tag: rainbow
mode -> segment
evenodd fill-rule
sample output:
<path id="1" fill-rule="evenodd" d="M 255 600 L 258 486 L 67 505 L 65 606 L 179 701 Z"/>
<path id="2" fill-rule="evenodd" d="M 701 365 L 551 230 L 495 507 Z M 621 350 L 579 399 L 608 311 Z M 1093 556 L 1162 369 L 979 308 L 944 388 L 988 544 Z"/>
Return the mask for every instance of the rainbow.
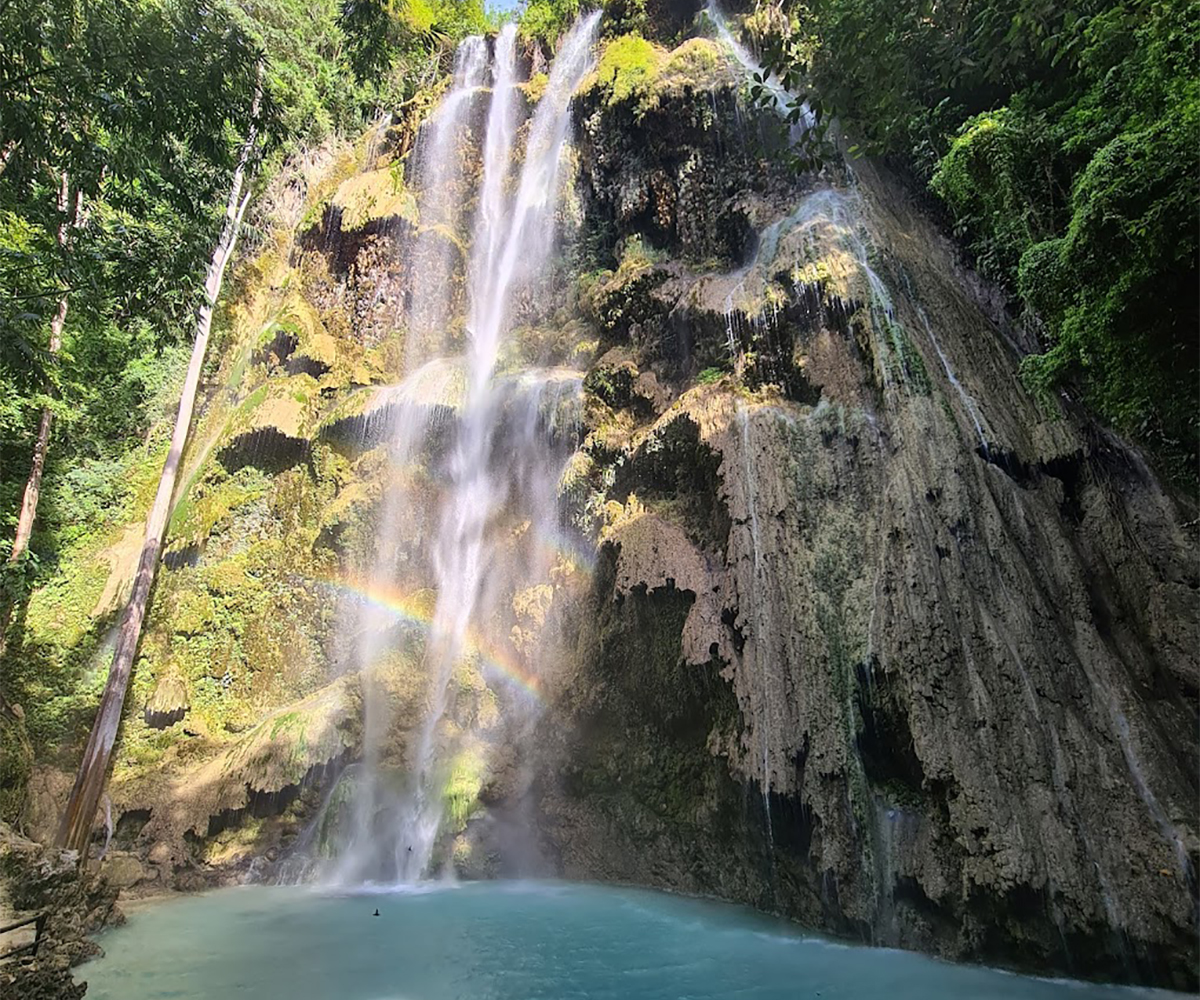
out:
<path id="1" fill-rule="evenodd" d="M 358 578 L 333 578 L 314 581 L 323 586 L 378 609 L 395 619 L 428 631 L 432 627 L 436 610 L 436 602 L 430 590 L 419 590 L 408 593 Z M 501 676 L 519 690 L 540 703 L 543 699 L 540 678 L 529 671 L 506 650 L 491 642 L 474 628 L 464 638 L 464 653 L 478 655 L 486 673 Z"/>
<path id="2" fill-rule="evenodd" d="M 534 533 L 534 542 L 539 552 L 551 562 L 556 560 L 564 561 L 588 574 L 594 570 L 596 558 L 595 551 L 574 537 L 563 532 L 540 529 Z"/>

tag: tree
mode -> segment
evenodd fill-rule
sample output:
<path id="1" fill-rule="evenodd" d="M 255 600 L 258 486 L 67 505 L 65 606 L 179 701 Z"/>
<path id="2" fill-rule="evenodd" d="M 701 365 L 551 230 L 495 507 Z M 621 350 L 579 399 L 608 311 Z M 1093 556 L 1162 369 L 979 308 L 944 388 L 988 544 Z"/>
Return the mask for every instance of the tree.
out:
<path id="1" fill-rule="evenodd" d="M 143 622 L 159 559 L 179 466 L 189 431 L 198 384 L 211 330 L 212 318 L 228 262 L 232 256 L 250 195 L 242 193 L 251 159 L 256 152 L 259 113 L 262 94 L 262 69 L 260 65 L 249 129 L 231 179 L 222 230 L 207 267 L 203 301 L 197 312 L 194 344 L 170 445 L 149 517 L 132 590 L 125 610 L 104 692 L 57 838 L 58 846 L 79 851 L 81 858 L 85 856 L 99 799 L 104 787 Z"/>
<path id="2" fill-rule="evenodd" d="M 205 253 L 198 238 L 209 228 L 217 180 L 227 172 L 231 154 L 224 134 L 226 115 L 240 116 L 252 94 L 253 50 L 230 19 L 193 0 L 148 3 L 143 0 L 0 0 L 0 462 L 6 472 L 19 462 L 26 468 L 7 556 L 0 565 L 0 659 L 4 656 L 13 612 L 26 593 L 36 564 L 31 549 L 55 428 L 77 417 L 80 405 L 110 373 L 78 365 L 79 358 L 104 356 L 83 338 L 107 338 L 117 326 L 158 325 L 168 341 L 175 319 L 194 298 L 192 274 Z M 0 496 L 7 506 L 16 482 L 0 475 Z M 85 203 L 92 224 L 81 229 Z"/>
<path id="3" fill-rule="evenodd" d="M 27 549 L 36 514 L 54 410 L 45 405 L 42 410 L 33 456 L 32 465 L 23 496 L 16 532 L 9 557 L 10 562 L 16 563 Z M 58 248 L 66 255 L 68 248 L 70 230 L 81 223 L 82 192 L 76 191 L 72 200 L 69 174 L 63 170 L 58 200 L 59 222 L 56 237 Z M 65 291 L 59 300 L 56 312 L 51 322 L 48 350 L 52 357 L 59 354 L 69 301 L 68 295 Z M 7 620 L 0 622 L 0 633 L 7 625 Z M 3 640 L 0 634 L 0 652 L 3 648 Z"/>
<path id="4" fill-rule="evenodd" d="M 164 211 L 176 217 L 172 238 L 194 252 L 195 241 L 179 237 L 209 226 L 207 189 L 227 167 L 228 153 L 221 134 L 225 115 L 245 106 L 244 68 L 252 51 L 230 23 L 189 2 L 161 5 L 129 0 L 37 0 L 29 6 L 0 1 L 0 148 L 3 152 L 0 195 L 0 377 L 11 391 L 5 416 L 16 423 L 38 413 L 32 444 L 32 469 L 24 488 L 8 560 L 17 561 L 28 548 L 35 520 L 62 377 L 60 362 L 68 337 L 68 302 L 79 298 L 80 314 L 92 325 L 120 311 L 131 319 L 130 287 L 119 272 L 123 247 L 134 247 Z M 195 272 L 193 261 L 167 252 L 139 262 L 152 277 L 161 277 L 165 266 L 177 265 L 167 283 L 187 291 L 186 275 Z M 75 231 L 85 201 L 102 224 L 83 241 Z M 161 317 L 164 310 L 148 297 L 136 304 Z"/>

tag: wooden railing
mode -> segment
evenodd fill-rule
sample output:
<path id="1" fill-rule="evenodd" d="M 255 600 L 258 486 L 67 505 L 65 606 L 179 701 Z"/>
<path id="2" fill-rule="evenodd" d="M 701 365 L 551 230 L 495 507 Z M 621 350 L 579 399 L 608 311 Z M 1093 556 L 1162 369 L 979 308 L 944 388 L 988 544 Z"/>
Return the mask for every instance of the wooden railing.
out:
<path id="1" fill-rule="evenodd" d="M 27 952 L 32 955 L 36 956 L 49 915 L 49 911 L 41 911 L 4 926 L 0 926 L 0 936 L 29 925 L 34 924 L 34 937 L 33 941 L 4 952 L 0 952 L 0 962 L 10 959 Z"/>

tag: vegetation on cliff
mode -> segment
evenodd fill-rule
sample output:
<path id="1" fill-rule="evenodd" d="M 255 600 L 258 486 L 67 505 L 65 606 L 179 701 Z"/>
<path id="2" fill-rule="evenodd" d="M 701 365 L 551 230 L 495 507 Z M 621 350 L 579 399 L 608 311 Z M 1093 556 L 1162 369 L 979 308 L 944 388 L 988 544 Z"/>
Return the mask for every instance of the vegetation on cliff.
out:
<path id="1" fill-rule="evenodd" d="M 390 5 L 278 0 L 238 3 L 44 0 L 0 7 L 0 514 L 0 614 L 0 691 L 30 708 L 24 715 L 0 699 L 13 740 L 29 735 L 40 751 L 69 748 L 94 710 L 108 653 L 106 635 L 122 597 L 111 585 L 136 555 L 136 522 L 147 510 L 182 384 L 193 317 L 205 304 L 204 267 L 224 223 L 230 175 L 248 152 L 250 246 L 262 245 L 282 206 L 274 178 L 286 163 L 306 163 L 315 147 L 410 99 L 435 79 L 459 36 L 487 25 L 482 4 L 469 0 Z M 297 363 L 321 369 L 330 339 L 315 336 L 300 345 Z M 383 30 L 387 65 L 363 59 L 363 46 L 377 43 Z M 217 313 L 218 339 L 231 318 Z"/>
<path id="2" fill-rule="evenodd" d="M 541 825 L 571 873 L 720 893 L 883 942 L 1059 968 L 1067 957 L 1108 961 L 1110 930 L 1162 965 L 1192 949 L 1185 868 L 1173 851 L 1192 830 L 1179 807 L 1194 789 L 1178 766 L 1193 735 L 1194 667 L 1182 622 L 1195 576 L 1172 561 L 1184 538 L 1153 480 L 1102 467 L 1074 416 L 1021 390 L 1011 353 L 935 231 L 876 163 L 799 180 L 788 172 L 773 115 L 747 109 L 745 78 L 720 39 L 679 36 L 659 6 L 611 2 L 595 71 L 577 92 L 566 230 L 579 235 L 549 302 L 523 301 L 499 361 L 498 380 L 536 379 L 546 398 L 497 418 L 552 424 L 565 461 L 557 484 L 562 533 L 516 518 L 496 519 L 503 552 L 541 566 L 532 585 L 500 596 L 450 678 L 455 709 L 433 733 L 444 754 L 432 779 L 455 860 L 471 872 L 488 870 L 488 824 L 522 799 L 531 752 L 546 770 L 533 787 L 559 821 Z M 469 371 L 453 357 L 423 366 L 418 382 L 390 385 L 408 349 L 404 298 L 426 273 L 414 246 L 429 192 L 407 155 L 445 80 L 447 38 L 483 23 L 476 7 L 349 3 L 313 31 L 325 41 L 293 59 L 287 25 L 254 27 L 266 6 L 230 8 L 250 61 L 268 60 L 270 147 L 259 156 L 255 230 L 222 307 L 108 788 L 115 848 L 142 878 L 189 888 L 298 848 L 329 857 L 363 770 L 363 698 L 385 705 L 378 774 L 398 789 L 414 774 L 428 680 L 423 637 L 438 605 L 426 561 L 445 495 L 443 452 L 463 412 Z M 111 347 L 86 370 L 130 391 L 100 410 L 74 365 L 94 341 L 93 316 L 118 333 L 141 312 L 84 313 L 91 286 L 57 285 L 28 329 L 45 343 L 63 293 L 73 297 L 51 389 L 22 403 L 27 452 L 45 403 L 56 409 L 46 498 L 27 571 L 0 677 L 25 710 L 0 719 L 0 819 L 57 804 L 54 767 L 71 768 L 96 706 L 183 372 L 180 339 L 195 299 L 187 273 L 177 319 L 136 325 L 144 351 Z M 1054 270 L 1090 247 L 1092 228 L 1044 228 L 1037 199 L 1061 195 L 1037 169 L 998 175 L 990 160 L 1059 155 L 1015 99 L 950 124 L 924 172 L 946 203 L 1004 233 L 982 265 L 1020 289 L 1048 322 L 1077 294 Z M 571 2 L 529 2 L 523 18 L 528 100 L 548 88 L 545 57 Z M 508 663 L 538 665 L 539 735 L 517 747 L 506 720 Z M 74 256 L 96 232 L 60 212 L 41 227 L 44 254 Z M 246 124 L 226 108 L 211 161 L 210 199 Z M 153 263 L 124 277 L 143 303 L 176 287 Z M 387 446 L 398 420 L 428 420 L 428 438 L 409 456 Z M 746 36 L 764 45 L 786 25 L 765 6 L 744 20 Z M 213 206 L 200 203 L 187 231 L 201 251 L 215 234 Z M 361 571 L 374 548 L 398 568 L 386 589 Z M 13 516 L 29 456 L 5 467 Z M 367 605 L 383 611 L 366 642 L 350 616 Z M 395 520 L 383 516 L 389 482 L 402 482 L 405 505 Z M 378 106 L 394 109 L 389 122 L 342 136 Z M 438 224 L 438 240 L 469 251 L 466 233 Z M 43 169 L 39 196 L 57 195 L 54 169 Z M 325 71 L 355 83 L 334 96 Z M 801 34 L 793 56 L 826 43 Z M 452 319 L 447 338 L 458 346 L 468 331 Z"/>
<path id="3" fill-rule="evenodd" d="M 1043 329 L 1044 351 L 1027 358 L 1022 372 L 1031 386 L 1044 392 L 1074 383 L 1114 426 L 1147 442 L 1175 473 L 1194 478 L 1200 427 L 1196 395 L 1200 356 L 1196 220 L 1200 197 L 1195 181 L 1200 123 L 1200 80 L 1195 73 L 1200 11 L 1182 0 L 1088 0 L 1061 5 L 1028 0 L 931 5 L 917 0 L 784 0 L 757 11 L 750 24 L 770 64 L 796 86 L 810 82 L 809 100 L 827 123 L 837 116 L 854 144 L 898 158 L 942 200 L 983 272 L 1014 290 Z"/>

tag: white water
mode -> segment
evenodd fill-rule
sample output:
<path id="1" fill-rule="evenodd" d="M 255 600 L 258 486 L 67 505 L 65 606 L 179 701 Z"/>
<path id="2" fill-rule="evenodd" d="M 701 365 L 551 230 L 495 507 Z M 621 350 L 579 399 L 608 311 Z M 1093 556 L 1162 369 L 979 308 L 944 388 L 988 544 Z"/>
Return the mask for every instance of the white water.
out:
<path id="1" fill-rule="evenodd" d="M 421 218 L 406 354 L 412 377 L 384 394 L 397 430 L 393 450 L 401 467 L 422 452 L 430 413 L 457 410 L 450 450 L 442 463 L 434 533 L 424 544 L 437 595 L 425 638 L 422 670 L 428 685 L 424 716 L 408 748 L 406 788 L 398 792 L 383 755 L 392 721 L 386 695 L 364 674 L 364 758 L 351 812 L 351 830 L 334 875 L 338 883 L 413 881 L 433 874 L 435 848 L 443 831 L 444 794 L 450 761 L 461 752 L 481 752 L 481 737 L 456 723 L 452 679 L 460 662 L 487 660 L 481 650 L 496 645 L 488 635 L 493 608 L 505 588 L 546 575 L 546 556 L 502 552 L 501 520 L 514 517 L 533 536 L 552 536 L 556 530 L 554 492 L 562 461 L 551 446 L 579 408 L 570 404 L 581 392 L 579 376 L 543 371 L 497 378 L 497 358 L 511 328 L 515 296 L 534 294 L 555 249 L 555 216 L 561 188 L 560 163 L 569 138 L 571 97 L 592 66 L 599 12 L 581 19 L 564 38 L 543 95 L 530 119 L 524 149 L 518 148 L 522 124 L 516 75 L 515 26 L 507 25 L 496 39 L 491 69 L 491 95 L 481 141 L 468 127 L 468 109 L 488 71 L 484 40 L 466 39 L 456 57 L 455 83 L 435 115 L 419 170 Z M 380 554 L 372 574 L 373 585 L 386 589 L 397 582 L 398 568 L 386 542 L 417 502 L 401 475 L 379 527 Z M 385 608 L 366 607 L 361 613 L 359 661 L 367 666 L 384 653 L 394 616 Z M 466 281 L 466 344 L 460 360 L 446 360 L 455 305 L 447 290 L 461 272 Z M 476 211 L 465 219 L 464 164 L 474 141 L 483 161 Z M 469 247 L 469 260 L 456 264 L 449 236 Z M 521 164 L 513 195 L 512 175 L 516 161 Z"/>
<path id="2" fill-rule="evenodd" d="M 704 11 L 717 30 L 718 36 L 750 77 L 759 82 L 769 96 L 776 112 L 784 119 L 788 118 L 796 101 L 795 95 L 789 92 L 774 73 L 768 73 L 757 59 L 734 36 L 724 15 L 715 0 L 708 0 Z M 789 125 L 789 135 L 794 142 L 815 125 L 815 118 L 806 101 L 801 104 L 802 112 L 798 122 Z"/>
<path id="3" fill-rule="evenodd" d="M 964 408 L 971 419 L 985 456 L 988 451 L 988 441 L 982 425 L 978 409 L 973 397 L 969 394 L 958 379 L 934 332 L 924 308 L 918 307 L 918 312 L 930 341 L 942 364 L 948 380 L 957 393 Z"/>
<path id="4" fill-rule="evenodd" d="M 456 54 L 452 86 L 429 127 L 422 132 L 421 148 L 417 149 L 419 197 L 419 228 L 412 250 L 412 258 L 419 263 L 423 279 L 413 287 L 406 350 L 407 367 L 410 371 L 417 364 L 446 350 L 451 301 L 449 295 L 457 251 L 452 238 L 461 228 L 462 217 L 463 162 L 458 150 L 474 99 L 483 83 L 487 66 L 487 43 L 480 35 L 464 38 Z"/>

